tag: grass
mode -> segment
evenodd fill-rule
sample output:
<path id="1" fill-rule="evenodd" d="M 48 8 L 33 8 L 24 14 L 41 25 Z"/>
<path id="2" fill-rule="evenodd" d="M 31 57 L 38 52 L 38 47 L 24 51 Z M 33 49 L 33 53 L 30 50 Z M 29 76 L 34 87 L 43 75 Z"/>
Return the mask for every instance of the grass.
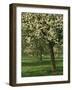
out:
<path id="1" fill-rule="evenodd" d="M 43 57 L 43 60 L 42 61 L 38 61 L 40 60 L 36 57 L 30 56 L 24 56 L 22 59 L 22 62 L 21 66 L 22 64 L 21 69 L 22 67 L 21 75 L 22 77 L 26 77 L 37 76 L 47 76 L 51 75 L 49 76 L 53 75 L 52 68 L 52 64 L 50 58 L 51 57 L 46 56 L 48 57 Z M 62 57 L 59 57 L 59 59 L 56 59 L 56 75 L 62 75 L 63 73 L 63 61 Z"/>

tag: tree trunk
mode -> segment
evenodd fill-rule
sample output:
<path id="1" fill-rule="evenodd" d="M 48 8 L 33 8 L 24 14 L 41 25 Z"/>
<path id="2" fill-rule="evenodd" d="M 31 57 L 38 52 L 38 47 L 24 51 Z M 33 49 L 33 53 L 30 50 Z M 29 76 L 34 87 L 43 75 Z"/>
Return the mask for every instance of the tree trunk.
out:
<path id="1" fill-rule="evenodd" d="M 40 51 L 40 61 L 42 61 L 42 51 Z"/>
<path id="2" fill-rule="evenodd" d="M 40 61 L 42 61 L 42 47 L 40 47 Z"/>
<path id="3" fill-rule="evenodd" d="M 50 54 L 52 62 L 52 70 L 53 74 L 56 74 L 56 66 L 55 59 L 53 46 L 51 42 L 49 44 Z"/>

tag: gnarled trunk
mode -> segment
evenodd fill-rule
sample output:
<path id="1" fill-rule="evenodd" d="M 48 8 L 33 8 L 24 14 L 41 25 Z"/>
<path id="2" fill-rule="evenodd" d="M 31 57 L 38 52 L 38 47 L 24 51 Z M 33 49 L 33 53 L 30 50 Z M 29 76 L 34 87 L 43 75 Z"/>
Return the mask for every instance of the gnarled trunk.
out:
<path id="1" fill-rule="evenodd" d="M 56 74 L 56 65 L 54 53 L 54 49 L 53 48 L 54 46 L 52 42 L 49 42 L 50 55 L 51 56 L 52 64 L 52 70 L 53 74 Z"/>

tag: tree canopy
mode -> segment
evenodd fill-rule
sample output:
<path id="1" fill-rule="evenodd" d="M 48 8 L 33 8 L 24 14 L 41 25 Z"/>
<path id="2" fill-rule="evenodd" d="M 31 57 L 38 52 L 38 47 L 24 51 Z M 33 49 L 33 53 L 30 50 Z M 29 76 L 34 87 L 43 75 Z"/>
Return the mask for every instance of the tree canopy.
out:
<path id="1" fill-rule="evenodd" d="M 63 41 L 63 15 L 61 14 L 55 14 L 39 13 L 24 13 L 23 11 L 22 16 L 22 20 L 21 18 L 22 22 L 21 20 L 22 24 L 22 48 L 24 48 L 24 50 L 29 49 L 31 49 L 31 52 L 39 52 L 40 50 L 40 49 L 44 52 L 48 49 L 48 45 L 50 41 L 51 42 L 53 46 L 57 44 L 60 45 L 62 45 Z"/>

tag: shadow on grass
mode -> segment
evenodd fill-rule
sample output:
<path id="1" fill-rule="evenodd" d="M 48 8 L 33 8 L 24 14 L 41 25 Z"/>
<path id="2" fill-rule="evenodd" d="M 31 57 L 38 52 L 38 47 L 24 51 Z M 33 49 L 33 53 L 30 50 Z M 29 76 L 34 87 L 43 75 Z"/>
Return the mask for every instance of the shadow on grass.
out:
<path id="1" fill-rule="evenodd" d="M 51 64 L 51 61 L 38 61 L 36 62 L 22 62 L 22 66 L 33 66 L 46 65 Z"/>
<path id="2" fill-rule="evenodd" d="M 30 62 L 22 62 L 22 66 L 33 66 L 46 65 L 51 65 L 51 61 L 50 60 L 48 61 L 42 61 Z M 62 63 L 62 60 L 58 60 L 57 62 L 56 60 L 56 65 L 58 63 Z"/>
<path id="3" fill-rule="evenodd" d="M 43 68 L 39 70 L 38 68 L 38 70 L 34 69 L 26 71 L 27 72 L 22 72 L 22 77 L 26 77 L 39 76 L 50 76 L 63 75 L 63 67 L 57 67 L 56 71 L 56 75 L 53 75 L 51 68 L 46 67 L 48 68 Z"/>

